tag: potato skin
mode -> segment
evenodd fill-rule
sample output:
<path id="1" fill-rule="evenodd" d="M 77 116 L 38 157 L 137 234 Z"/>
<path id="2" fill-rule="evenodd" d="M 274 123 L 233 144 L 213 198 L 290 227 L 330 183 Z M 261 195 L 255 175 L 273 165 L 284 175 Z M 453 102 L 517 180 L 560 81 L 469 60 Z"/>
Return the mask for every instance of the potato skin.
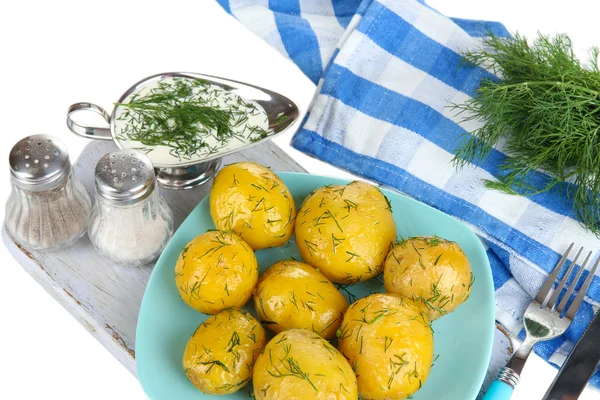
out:
<path id="1" fill-rule="evenodd" d="M 396 293 L 414 300 L 430 321 L 453 311 L 469 297 L 473 281 L 473 277 L 470 262 L 458 244 L 435 236 L 433 237 L 416 237 L 407 239 L 395 245 L 389 254 L 385 263 L 384 274 L 384 282 L 387 293 Z"/>
<path id="2" fill-rule="evenodd" d="M 341 322 L 348 305 L 347 301 L 338 289 L 320 272 L 310 265 L 296 261 L 280 261 L 273 265 L 262 274 L 254 291 L 254 301 L 257 312 L 263 321 L 267 321 L 266 326 L 276 333 L 292 328 L 301 328 L 313 331 L 326 339 L 333 338 Z"/>
<path id="3" fill-rule="evenodd" d="M 433 358 L 433 334 L 428 321 L 412 301 L 393 294 L 373 294 L 357 301 L 348 308 L 338 334 L 340 352 L 348 359 L 358 377 L 358 390 L 361 398 L 373 400 L 398 400 L 406 398 L 418 390 L 428 377 Z"/>
<path id="4" fill-rule="evenodd" d="M 221 395 L 235 392 L 242 388 L 251 380 L 254 362 L 267 343 L 265 330 L 253 316 L 244 310 L 233 310 L 229 309 L 221 312 L 209 318 L 200 325 L 187 343 L 183 357 L 183 367 L 188 378 L 199 390 L 205 393 Z"/>
<path id="5" fill-rule="evenodd" d="M 280 246 L 287 242 L 293 234 L 296 211 L 295 204 L 290 191 L 279 177 L 269 169 L 259 164 L 250 162 L 241 162 L 225 166 L 214 178 L 210 195 L 210 212 L 216 228 L 223 231 L 233 231 L 248 243 L 253 250 Z"/>
<path id="6" fill-rule="evenodd" d="M 257 260 L 251 248 L 238 235 L 216 231 L 208 231 L 189 242 L 182 251 L 175 266 L 175 280 L 181 298 L 194 309 L 207 314 L 215 314 L 227 308 L 240 308 L 248 301 L 257 282 L 259 272 Z"/>
<path id="7" fill-rule="evenodd" d="M 256 400 L 298 400 L 302 399 L 335 400 L 356 400 L 358 396 L 355 375 L 347 361 L 331 344 L 315 333 L 304 329 L 291 329 L 278 334 L 268 343 L 263 352 L 256 361 L 253 378 L 254 392 Z"/>
<path id="8" fill-rule="evenodd" d="M 360 282 L 378 275 L 382 270 L 384 261 L 391 244 L 396 238 L 396 227 L 388 201 L 380 190 L 374 186 L 363 182 L 353 182 L 344 186 L 327 186 L 317 189 L 307 197 L 298 212 L 296 220 L 296 242 L 302 257 L 307 263 L 316 267 L 333 282 L 346 284 Z"/>

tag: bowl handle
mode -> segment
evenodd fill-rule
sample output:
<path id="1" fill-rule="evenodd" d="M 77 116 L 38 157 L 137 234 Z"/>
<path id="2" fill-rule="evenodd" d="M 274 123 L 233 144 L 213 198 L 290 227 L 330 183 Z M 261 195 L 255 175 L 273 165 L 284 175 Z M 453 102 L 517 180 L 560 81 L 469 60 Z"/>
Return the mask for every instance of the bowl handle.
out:
<path id="1" fill-rule="evenodd" d="M 67 115 L 67 125 L 72 132 L 78 135 L 89 138 L 104 140 L 112 140 L 112 137 L 110 129 L 110 115 L 102 108 L 92 103 L 82 102 L 80 103 L 75 103 L 69 107 Z M 85 126 L 77 123 L 72 119 L 72 115 L 80 111 L 91 111 L 100 114 L 106 121 L 108 125 L 107 127 L 90 126 Z"/>

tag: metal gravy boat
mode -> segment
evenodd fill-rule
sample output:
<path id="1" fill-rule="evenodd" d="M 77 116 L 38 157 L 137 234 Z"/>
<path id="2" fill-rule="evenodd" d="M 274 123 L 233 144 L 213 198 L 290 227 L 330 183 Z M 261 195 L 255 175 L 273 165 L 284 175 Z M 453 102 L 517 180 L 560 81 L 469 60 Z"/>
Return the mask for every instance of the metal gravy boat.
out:
<path id="1" fill-rule="evenodd" d="M 215 175 L 219 167 L 222 157 L 251 147 L 271 139 L 277 135 L 282 133 L 298 119 L 299 109 L 296 104 L 286 97 L 277 93 L 257 86 L 213 76 L 196 73 L 171 72 L 153 75 L 138 82 L 128 89 L 119 99 L 116 103 L 121 103 L 131 95 L 138 92 L 149 83 L 169 78 L 183 78 L 202 79 L 220 87 L 247 100 L 251 100 L 259 104 L 267 114 L 268 120 L 269 135 L 257 141 L 251 142 L 234 149 L 220 151 L 197 160 L 176 160 L 172 163 L 164 164 L 152 162 L 155 168 L 157 180 L 160 186 L 169 189 L 188 189 L 205 183 Z M 92 103 L 82 102 L 70 105 L 67 115 L 67 125 L 72 132 L 83 137 L 102 140 L 112 140 L 119 148 L 123 148 L 117 136 L 116 119 L 117 112 L 120 106 L 115 106 L 111 114 L 101 107 Z M 72 115 L 83 111 L 94 112 L 100 114 L 106 122 L 107 126 L 86 126 L 75 121 Z"/>

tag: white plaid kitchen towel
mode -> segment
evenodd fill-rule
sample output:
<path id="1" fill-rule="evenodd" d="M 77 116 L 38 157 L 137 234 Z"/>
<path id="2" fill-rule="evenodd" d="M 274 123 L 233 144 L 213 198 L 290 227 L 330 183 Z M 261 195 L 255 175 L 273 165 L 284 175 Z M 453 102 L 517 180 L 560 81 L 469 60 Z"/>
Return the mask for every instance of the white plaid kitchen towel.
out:
<path id="1" fill-rule="evenodd" d="M 466 222 L 484 239 L 493 272 L 497 306 L 496 318 L 514 334 L 524 338 L 522 316 L 531 299 L 569 244 L 574 242 L 596 252 L 600 247 L 599 238 L 580 227 L 570 204 L 553 191 L 529 197 L 513 196 L 485 188 L 482 181 L 500 175 L 499 165 L 505 156 L 498 148 L 479 167 L 469 166 L 457 171 L 451 161 L 461 135 L 477 128 L 478 121 L 464 122 L 448 105 L 461 103 L 473 96 L 482 79 L 500 79 L 484 68 L 461 65 L 461 52 L 482 46 L 481 37 L 490 32 L 500 36 L 508 36 L 506 29 L 499 23 L 448 18 L 418 0 L 218 0 L 224 9 L 298 65 L 301 70 L 317 84 L 317 90 L 307 117 L 291 144 L 302 151 L 356 174 L 392 187 Z M 593 316 L 600 302 L 600 282 L 596 276 L 584 303 L 566 334 L 554 340 L 537 345 L 536 352 L 554 365 L 560 365 Z M 541 172 L 531 177 L 539 183 L 547 178 Z M 595 386 L 600 386 L 600 373 L 591 380 Z"/>

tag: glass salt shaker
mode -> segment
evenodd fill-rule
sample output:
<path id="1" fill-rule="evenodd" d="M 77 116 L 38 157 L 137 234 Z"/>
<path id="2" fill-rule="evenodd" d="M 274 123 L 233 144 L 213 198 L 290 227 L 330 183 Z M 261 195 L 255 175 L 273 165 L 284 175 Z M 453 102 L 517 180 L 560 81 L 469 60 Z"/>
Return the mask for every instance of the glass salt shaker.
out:
<path id="1" fill-rule="evenodd" d="M 96 250 L 105 257 L 120 265 L 131 266 L 142 266 L 156 259 L 160 254 L 173 234 L 173 215 L 165 200 L 161 197 L 156 183 L 154 170 L 150 160 L 141 152 L 129 149 L 122 149 L 103 156 L 97 164 L 95 172 L 96 201 L 92 210 L 88 235 Z"/>
<path id="2" fill-rule="evenodd" d="M 73 175 L 67 149 L 61 141 L 49 135 L 40 134 L 26 137 L 15 144 L 9 155 L 12 191 L 6 203 L 5 224 L 8 233 L 19 243 L 28 249 L 37 250 L 54 250 L 66 247 L 77 241 L 86 231 L 91 204 L 90 196 L 84 187 Z"/>

